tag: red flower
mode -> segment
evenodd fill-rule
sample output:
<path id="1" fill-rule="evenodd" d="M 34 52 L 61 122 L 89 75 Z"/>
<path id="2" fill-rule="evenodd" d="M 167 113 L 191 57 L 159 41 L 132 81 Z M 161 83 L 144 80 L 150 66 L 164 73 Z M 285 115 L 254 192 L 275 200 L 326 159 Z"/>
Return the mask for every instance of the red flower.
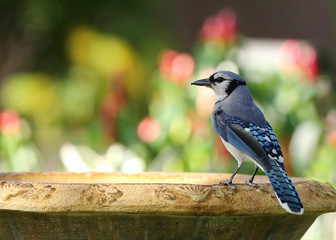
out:
<path id="1" fill-rule="evenodd" d="M 315 81 L 318 74 L 318 56 L 316 50 L 310 45 L 301 43 L 297 40 L 286 40 L 283 44 L 281 48 L 282 64 L 282 68 L 285 72 L 290 74 L 295 73 L 299 73 L 304 80 L 311 82 Z"/>
<path id="2" fill-rule="evenodd" d="M 139 124 L 137 130 L 138 137 L 144 142 L 152 142 L 156 140 L 159 136 L 161 132 L 161 127 L 158 121 L 155 119 L 151 117 L 145 117 Z"/>
<path id="3" fill-rule="evenodd" d="M 229 9 L 222 9 L 218 14 L 214 15 L 211 16 L 206 19 L 201 30 L 201 35 L 203 40 L 205 41 L 212 40 L 216 41 L 233 42 L 235 41 L 237 32 L 237 16 L 235 12 L 233 10 Z"/>
<path id="4" fill-rule="evenodd" d="M 2 112 L 0 112 L 0 132 L 5 135 L 13 135 L 18 133 L 20 128 L 20 116 L 13 111 L 9 110 L 6 111 Z"/>
<path id="5" fill-rule="evenodd" d="M 327 139 L 328 144 L 332 147 L 336 148 L 336 130 L 334 130 L 334 131 L 330 133 Z"/>
<path id="6" fill-rule="evenodd" d="M 160 72 L 163 77 L 166 78 L 179 85 L 186 85 L 189 81 L 193 74 L 195 66 L 195 62 L 193 58 L 190 54 L 184 53 L 178 53 L 177 51 L 171 50 L 168 50 L 164 51 L 160 58 Z"/>

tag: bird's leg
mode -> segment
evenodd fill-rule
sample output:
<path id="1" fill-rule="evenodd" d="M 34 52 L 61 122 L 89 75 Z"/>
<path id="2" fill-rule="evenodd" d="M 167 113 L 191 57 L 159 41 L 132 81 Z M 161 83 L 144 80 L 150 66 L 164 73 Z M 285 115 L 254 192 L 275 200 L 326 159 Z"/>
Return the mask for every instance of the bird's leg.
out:
<path id="1" fill-rule="evenodd" d="M 254 178 L 259 168 L 257 165 L 255 165 L 255 169 L 250 179 L 247 181 L 245 183 L 252 187 L 257 187 L 257 185 L 253 183 Z"/>
<path id="2" fill-rule="evenodd" d="M 236 192 L 236 188 L 235 187 L 232 183 L 232 181 L 234 177 L 237 173 L 240 168 L 241 168 L 242 164 L 238 164 L 238 167 L 237 168 L 229 179 L 222 181 L 219 182 L 219 184 L 224 184 L 231 188 L 232 189 Z"/>

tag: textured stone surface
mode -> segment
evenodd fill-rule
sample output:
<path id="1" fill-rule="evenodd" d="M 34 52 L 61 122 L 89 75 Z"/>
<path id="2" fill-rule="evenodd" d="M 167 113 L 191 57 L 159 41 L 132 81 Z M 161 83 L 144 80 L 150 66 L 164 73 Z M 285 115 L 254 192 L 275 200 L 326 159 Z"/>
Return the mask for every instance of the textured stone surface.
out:
<path id="1" fill-rule="evenodd" d="M 262 176 L 257 176 L 255 181 L 259 187 L 253 188 L 244 184 L 236 184 L 237 192 L 223 185 L 216 185 L 220 181 L 226 179 L 231 175 L 225 174 L 185 173 L 153 173 L 133 174 L 111 173 L 25 173 L 21 174 L 0 174 L 0 239 L 163 239 L 299 239 L 313 222 L 318 215 L 328 212 L 336 211 L 336 190 L 329 185 L 311 180 L 292 178 L 306 211 L 303 216 L 290 215 L 281 208 L 266 177 Z M 234 182 L 242 182 L 247 180 L 249 176 L 237 175 Z"/>

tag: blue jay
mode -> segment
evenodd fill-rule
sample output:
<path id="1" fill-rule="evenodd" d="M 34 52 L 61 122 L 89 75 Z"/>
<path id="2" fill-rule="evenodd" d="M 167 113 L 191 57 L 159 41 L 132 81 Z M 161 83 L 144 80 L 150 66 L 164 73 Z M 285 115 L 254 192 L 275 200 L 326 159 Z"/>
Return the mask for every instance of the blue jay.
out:
<path id="1" fill-rule="evenodd" d="M 278 141 L 272 129 L 260 109 L 256 106 L 244 80 L 238 75 L 232 72 L 226 71 L 218 71 L 208 78 L 195 81 L 191 85 L 205 86 L 213 89 L 216 95 L 216 101 L 212 113 L 212 121 L 215 132 L 221 139 L 226 148 L 234 157 L 238 161 L 238 166 L 232 175 L 228 180 L 222 181 L 219 184 L 226 184 L 235 191 L 235 187 L 232 183 L 233 178 L 246 160 L 251 160 L 255 165 L 255 169 L 251 177 L 246 183 L 255 187 L 253 180 L 259 168 L 265 172 L 273 188 L 280 205 L 289 213 L 302 215 L 304 211 L 303 207 L 297 192 L 291 180 L 285 172 L 283 155 Z"/>

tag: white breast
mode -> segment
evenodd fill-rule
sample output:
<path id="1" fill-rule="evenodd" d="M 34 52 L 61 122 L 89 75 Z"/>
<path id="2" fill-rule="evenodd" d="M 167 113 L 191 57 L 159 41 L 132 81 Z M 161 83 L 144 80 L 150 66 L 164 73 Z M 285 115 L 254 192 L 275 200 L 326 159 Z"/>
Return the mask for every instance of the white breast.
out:
<path id="1" fill-rule="evenodd" d="M 227 142 L 221 138 L 222 141 L 226 148 L 237 161 L 238 162 L 238 166 L 241 166 L 244 162 L 249 160 L 256 164 L 261 169 L 264 171 L 263 167 L 262 167 L 249 155 L 248 154 L 241 151 L 228 142 Z"/>

